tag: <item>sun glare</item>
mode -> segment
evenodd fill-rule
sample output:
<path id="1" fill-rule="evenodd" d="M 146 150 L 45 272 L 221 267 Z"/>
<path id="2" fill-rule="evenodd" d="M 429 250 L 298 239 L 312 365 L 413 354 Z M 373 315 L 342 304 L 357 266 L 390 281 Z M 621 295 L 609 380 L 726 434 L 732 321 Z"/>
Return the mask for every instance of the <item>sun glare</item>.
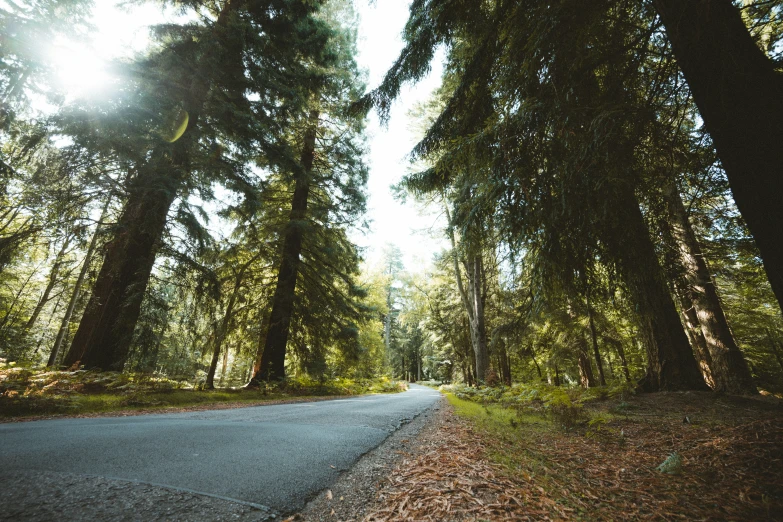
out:
<path id="1" fill-rule="evenodd" d="M 81 96 L 96 93 L 106 88 L 111 81 L 111 77 L 107 70 L 107 63 L 92 49 L 84 44 L 67 41 L 57 41 L 51 51 L 51 56 L 55 69 L 60 89 L 70 96 Z"/>

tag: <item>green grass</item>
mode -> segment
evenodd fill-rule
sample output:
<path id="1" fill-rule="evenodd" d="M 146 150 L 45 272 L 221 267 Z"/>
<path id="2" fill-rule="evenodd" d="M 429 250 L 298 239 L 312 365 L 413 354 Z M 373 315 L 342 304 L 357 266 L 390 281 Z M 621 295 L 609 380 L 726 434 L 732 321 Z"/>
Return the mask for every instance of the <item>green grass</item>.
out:
<path id="1" fill-rule="evenodd" d="M 489 459 L 502 466 L 511 477 L 524 477 L 528 479 L 532 476 L 537 476 L 542 487 L 546 488 L 550 486 L 547 476 L 549 472 L 545 456 L 533 451 L 527 441 L 533 438 L 558 434 L 558 428 L 550 419 L 540 414 L 496 404 L 479 404 L 472 400 L 461 399 L 450 393 L 446 393 L 447 399 L 454 408 L 456 414 L 468 420 L 489 444 L 487 448 Z"/>

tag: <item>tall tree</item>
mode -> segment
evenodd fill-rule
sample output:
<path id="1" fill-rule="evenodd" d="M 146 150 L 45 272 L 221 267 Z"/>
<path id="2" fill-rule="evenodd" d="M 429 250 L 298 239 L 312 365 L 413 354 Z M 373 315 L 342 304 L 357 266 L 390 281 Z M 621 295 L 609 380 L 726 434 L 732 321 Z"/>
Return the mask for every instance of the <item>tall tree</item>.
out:
<path id="1" fill-rule="evenodd" d="M 743 20 L 739 8 L 730 0 L 652 0 L 661 17 L 676 57 L 727 174 L 735 201 L 757 244 L 768 277 L 779 304 L 783 309 L 783 244 L 780 240 L 780 232 L 783 228 L 783 149 L 780 145 L 783 141 L 783 74 L 778 63 L 762 50 L 754 40 Z M 780 12 L 780 2 L 771 2 L 772 6 Z M 747 389 L 747 383 L 739 387 Z"/>
<path id="2" fill-rule="evenodd" d="M 245 192 L 251 185 L 241 164 L 231 151 L 252 151 L 266 156 L 266 161 L 290 163 L 290 157 L 280 146 L 277 139 L 290 111 L 296 112 L 300 106 L 299 83 L 307 85 L 311 76 L 302 65 L 302 57 L 312 57 L 316 62 L 321 54 L 324 27 L 311 17 L 318 6 L 309 2 L 261 3 L 242 0 L 220 2 L 211 9 L 199 12 L 201 23 L 182 26 L 163 26 L 158 33 L 166 44 L 139 65 L 142 109 L 162 116 L 156 120 L 160 127 L 158 135 L 141 143 L 149 154 L 134 155 L 135 163 L 127 188 L 127 198 L 113 238 L 107 246 L 102 267 L 86 310 L 64 363 L 119 370 L 124 364 L 170 208 L 176 197 L 197 182 L 224 181 L 228 186 Z M 122 144 L 112 143 L 115 153 L 123 153 Z M 254 93 L 259 100 L 250 101 Z"/>
<path id="3" fill-rule="evenodd" d="M 714 383 L 713 388 L 717 391 L 741 394 L 756 393 L 756 389 L 748 367 L 730 329 L 714 283 L 708 269 L 706 260 L 689 220 L 683 201 L 675 185 L 670 183 L 664 190 L 672 221 L 673 234 L 678 244 L 689 292 L 688 300 L 692 303 L 707 348 L 710 354 L 710 373 Z"/>

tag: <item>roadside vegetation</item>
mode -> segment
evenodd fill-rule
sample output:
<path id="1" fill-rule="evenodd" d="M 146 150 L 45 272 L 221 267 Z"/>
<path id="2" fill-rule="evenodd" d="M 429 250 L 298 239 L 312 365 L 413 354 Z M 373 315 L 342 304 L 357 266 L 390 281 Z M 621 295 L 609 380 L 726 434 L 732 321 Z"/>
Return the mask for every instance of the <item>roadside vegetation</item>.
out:
<path id="1" fill-rule="evenodd" d="M 457 414 L 468 421 L 474 432 L 466 436 L 487 449 L 486 457 L 503 468 L 503 473 L 528 493 L 526 502 L 551 517 L 597 520 L 685 519 L 690 520 L 779 520 L 783 515 L 783 469 L 779 464 L 783 455 L 783 403 L 775 398 L 749 398 L 700 392 L 673 392 L 649 395 L 620 390 L 604 394 L 589 393 L 578 388 L 566 390 L 544 385 L 476 392 L 459 386 L 444 387 Z"/>
<path id="2" fill-rule="evenodd" d="M 277 401 L 308 400 L 320 398 L 377 393 L 395 393 L 408 389 L 405 383 L 384 378 L 366 379 L 326 379 L 319 381 L 304 377 L 269 383 L 254 389 L 231 388 L 204 390 L 204 376 L 196 380 L 178 380 L 152 374 L 87 371 L 58 371 L 2 365 L 0 369 L 0 420 L 46 417 L 54 415 L 75 416 L 121 412 L 144 412 L 207 408 L 211 409 L 254 405 Z"/>

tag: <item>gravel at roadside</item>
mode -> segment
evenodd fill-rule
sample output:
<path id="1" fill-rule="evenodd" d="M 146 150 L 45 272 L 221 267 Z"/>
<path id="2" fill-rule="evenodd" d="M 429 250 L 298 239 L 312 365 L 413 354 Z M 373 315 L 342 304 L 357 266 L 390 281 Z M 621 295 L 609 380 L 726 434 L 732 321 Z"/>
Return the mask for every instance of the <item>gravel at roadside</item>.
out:
<path id="1" fill-rule="evenodd" d="M 356 521 L 362 520 L 376 509 L 378 491 L 394 470 L 403 460 L 417 454 L 424 447 L 429 445 L 437 435 L 445 417 L 447 405 L 445 398 L 441 398 L 438 404 L 418 416 L 395 432 L 382 444 L 362 457 L 350 470 L 346 472 L 328 489 L 323 491 L 307 504 L 303 510 L 285 520 L 290 522 L 297 521 L 317 522 Z"/>

